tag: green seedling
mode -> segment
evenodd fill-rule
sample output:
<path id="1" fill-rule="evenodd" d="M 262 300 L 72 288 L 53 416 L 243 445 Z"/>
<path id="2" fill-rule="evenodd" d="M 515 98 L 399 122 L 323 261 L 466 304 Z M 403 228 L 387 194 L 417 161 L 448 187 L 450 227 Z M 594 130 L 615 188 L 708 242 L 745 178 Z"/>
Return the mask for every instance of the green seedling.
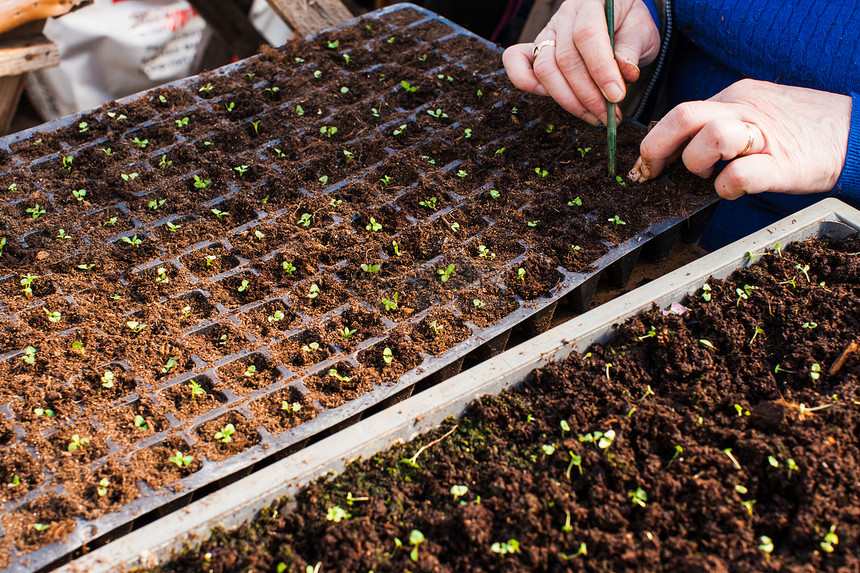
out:
<path id="1" fill-rule="evenodd" d="M 258 121 L 252 121 L 250 122 L 253 128 L 256 135 L 260 134 L 259 133 L 259 126 L 261 122 L 261 120 L 256 120 Z"/>
<path id="2" fill-rule="evenodd" d="M 305 112 L 301 105 L 296 105 L 295 111 L 297 116 L 302 116 L 306 113 Z"/>
<path id="3" fill-rule="evenodd" d="M 472 300 L 472 302 L 473 306 L 477 309 L 482 309 L 486 307 L 486 303 L 483 301 L 479 299 L 476 298 Z"/>
<path id="4" fill-rule="evenodd" d="M 407 124 L 401 124 L 394 130 L 392 131 L 393 135 L 398 136 L 402 134 L 406 129 L 407 128 Z"/>
<path id="5" fill-rule="evenodd" d="M 754 329 L 754 333 L 751 339 L 750 340 L 750 344 L 752 344 L 756 337 L 760 334 L 764 335 L 764 331 L 761 327 L 757 326 Z"/>
<path id="6" fill-rule="evenodd" d="M 237 291 L 240 293 L 245 292 L 249 289 L 250 285 L 250 281 L 247 279 L 243 279 L 241 283 L 237 288 Z"/>
<path id="7" fill-rule="evenodd" d="M 627 223 L 621 219 L 619 215 L 614 215 L 613 217 L 608 219 L 608 222 L 614 223 L 613 224 L 616 229 L 620 226 L 628 224 Z"/>
<path id="8" fill-rule="evenodd" d="M 501 195 L 500 192 L 494 189 L 489 189 L 488 193 L 491 199 L 495 200 L 499 199 Z"/>
<path id="9" fill-rule="evenodd" d="M 465 170 L 460 169 L 462 170 L 458 170 L 456 174 L 460 179 L 465 178 L 469 175 L 468 174 Z"/>
<path id="10" fill-rule="evenodd" d="M 183 225 L 178 225 L 168 221 L 165 225 L 167 228 L 169 232 L 175 232 L 180 229 Z"/>
<path id="11" fill-rule="evenodd" d="M 139 415 L 135 415 L 133 423 L 135 428 L 145 431 L 148 431 L 149 427 L 144 417 L 138 414 Z"/>
<path id="12" fill-rule="evenodd" d="M 206 267 L 210 267 L 213 262 L 218 259 L 218 255 L 206 255 L 204 258 Z"/>
<path id="13" fill-rule="evenodd" d="M 193 178 L 194 183 L 193 184 L 195 188 L 200 189 L 204 189 L 208 187 L 211 183 L 211 179 L 203 179 L 198 175 L 194 175 Z"/>
<path id="14" fill-rule="evenodd" d="M 141 139 L 137 137 L 133 137 L 133 142 L 141 149 L 145 149 L 149 143 L 149 139 Z"/>
<path id="15" fill-rule="evenodd" d="M 109 389 L 115 386 L 115 377 L 114 373 L 110 370 L 106 370 L 100 377 L 101 385 L 105 388 Z"/>
<path id="16" fill-rule="evenodd" d="M 196 399 L 196 398 L 205 396 L 207 393 L 205 389 L 197 382 L 192 380 L 189 386 L 192 399 Z"/>
<path id="17" fill-rule="evenodd" d="M 438 119 L 447 119 L 449 118 L 448 114 L 444 112 L 441 108 L 437 108 L 435 111 L 429 110 L 427 112 L 429 115 Z"/>
<path id="18" fill-rule="evenodd" d="M 635 490 L 628 493 L 628 497 L 633 505 L 637 505 L 641 507 L 646 507 L 647 497 L 647 493 L 640 487 Z"/>
<path id="19" fill-rule="evenodd" d="M 56 323 L 60 321 L 62 317 L 61 313 L 57 311 L 51 311 L 44 307 L 42 308 L 43 312 L 45 312 L 49 321 L 52 323 Z"/>
<path id="20" fill-rule="evenodd" d="M 387 347 L 385 348 L 384 348 L 382 356 L 383 356 L 383 360 L 386 365 L 390 365 L 393 361 L 394 358 L 392 350 L 388 347 Z"/>
<path id="21" fill-rule="evenodd" d="M 611 429 L 605 432 L 597 431 L 581 436 L 578 438 L 580 442 L 587 443 L 593 443 L 600 449 L 608 449 L 612 444 L 616 436 L 616 432 Z"/>
<path id="22" fill-rule="evenodd" d="M 174 456 L 170 456 L 167 460 L 176 465 L 176 466 L 180 468 L 187 468 L 193 461 L 193 456 L 189 455 L 185 455 L 180 451 L 176 450 Z"/>
<path id="23" fill-rule="evenodd" d="M 265 92 L 269 94 L 271 97 L 275 97 L 280 91 L 280 87 L 272 86 L 274 87 L 265 88 Z"/>
<path id="24" fill-rule="evenodd" d="M 74 157 L 70 155 L 66 156 L 62 156 L 61 159 L 62 166 L 69 172 L 71 172 L 74 160 Z"/>
<path id="25" fill-rule="evenodd" d="M 460 229 L 460 225 L 459 223 L 455 221 L 450 226 L 451 231 L 457 233 Z"/>
<path id="26" fill-rule="evenodd" d="M 306 228 L 310 226 L 312 222 L 312 215 L 309 213 L 303 213 L 298 220 L 297 224 Z"/>
<path id="27" fill-rule="evenodd" d="M 580 474 L 583 475 L 582 462 L 581 456 L 575 454 L 569 450 L 569 455 L 571 459 L 569 464 L 565 472 L 565 475 L 568 480 L 570 480 L 570 474 L 573 467 L 576 466 Z"/>
<path id="28" fill-rule="evenodd" d="M 134 333 L 138 334 L 144 329 L 145 329 L 147 325 L 136 320 L 126 321 L 126 327 Z"/>
<path id="29" fill-rule="evenodd" d="M 490 550 L 495 553 L 499 554 L 503 556 L 520 552 L 520 543 L 515 539 L 510 539 L 506 542 L 496 542 L 491 545 Z"/>
<path id="30" fill-rule="evenodd" d="M 242 165 L 232 168 L 240 175 L 238 176 L 243 176 L 250 168 L 250 166 L 246 165 Z"/>
<path id="31" fill-rule="evenodd" d="M 184 319 L 188 318 L 190 315 L 192 310 L 191 306 L 186 306 L 181 309 L 182 314 L 181 318 Z"/>
<path id="32" fill-rule="evenodd" d="M 40 276 L 27 273 L 19 282 L 22 287 L 22 291 L 25 296 L 29 298 L 33 296 L 33 290 L 32 288 L 33 282 Z"/>
<path id="33" fill-rule="evenodd" d="M 173 358 L 169 358 L 161 368 L 161 373 L 166 374 L 170 372 L 178 363 L 177 359 Z"/>
<path id="34" fill-rule="evenodd" d="M 535 220 L 532 220 L 527 222 L 527 226 L 531 228 L 536 228 L 538 225 L 540 221 L 539 219 Z"/>
<path id="35" fill-rule="evenodd" d="M 72 193 L 73 197 L 79 202 L 83 201 L 87 193 L 88 192 L 84 189 L 81 189 L 77 190 L 73 190 Z"/>
<path id="36" fill-rule="evenodd" d="M 395 292 L 393 296 L 393 300 L 389 300 L 385 298 L 382 298 L 381 301 L 386 311 L 396 311 L 398 308 L 398 303 L 399 293 Z"/>
<path id="37" fill-rule="evenodd" d="M 25 212 L 29 214 L 34 221 L 46 213 L 46 210 L 37 203 L 34 207 L 32 207 L 25 209 Z"/>
<path id="38" fill-rule="evenodd" d="M 810 271 L 810 266 L 808 265 L 804 265 L 802 266 L 798 264 L 795 268 L 801 271 L 808 283 L 811 283 L 811 280 L 808 274 L 809 269 Z"/>
<path id="39" fill-rule="evenodd" d="M 721 451 L 729 458 L 733 466 L 738 470 L 742 470 L 742 467 L 737 459 L 733 454 L 731 448 L 727 448 Z"/>
<path id="40" fill-rule="evenodd" d="M 285 316 L 284 312 L 280 310 L 275 310 L 272 315 L 268 316 L 267 319 L 269 323 L 273 323 L 278 322 L 284 320 Z"/>
<path id="41" fill-rule="evenodd" d="M 63 229 L 59 229 L 58 232 L 57 236 L 57 240 L 68 240 L 72 239 L 72 237 L 66 233 L 67 232 Z"/>
<path id="42" fill-rule="evenodd" d="M 344 95 L 349 92 L 349 88 L 346 86 L 342 86 L 340 89 L 340 93 Z"/>
<path id="43" fill-rule="evenodd" d="M 535 173 L 542 178 L 544 178 L 548 176 L 548 171 L 540 167 L 536 167 L 534 170 Z"/>
<path id="44" fill-rule="evenodd" d="M 656 328 L 653 326 L 651 326 L 649 332 L 642 336 L 636 338 L 640 341 L 657 336 Z"/>
<path id="45" fill-rule="evenodd" d="M 178 128 L 181 129 L 188 126 L 189 124 L 189 117 L 185 117 L 180 119 L 174 120 Z"/>
<path id="46" fill-rule="evenodd" d="M 319 343 L 315 342 L 311 342 L 311 343 L 302 346 L 301 350 L 307 353 L 308 353 L 316 351 L 320 349 L 320 347 Z"/>
<path id="47" fill-rule="evenodd" d="M 382 224 L 377 222 L 375 218 L 371 217 L 368 223 L 365 227 L 367 231 L 376 232 L 381 231 L 383 227 Z"/>
<path id="48" fill-rule="evenodd" d="M 345 341 L 346 340 L 347 340 L 356 333 L 357 329 L 351 329 L 347 326 L 345 326 L 340 332 Z"/>
<path id="49" fill-rule="evenodd" d="M 320 128 L 320 133 L 324 135 L 326 135 L 326 137 L 330 138 L 338 132 L 338 128 L 334 126 L 324 126 Z"/>
<path id="50" fill-rule="evenodd" d="M 287 273 L 291 275 L 294 274 L 297 269 L 296 268 L 291 262 L 285 261 L 281 265 L 283 270 Z"/>
<path id="51" fill-rule="evenodd" d="M 453 273 L 454 273 L 455 267 L 453 264 L 449 264 L 445 269 L 437 269 L 437 273 L 440 277 L 441 282 L 447 282 L 450 278 Z"/>
<path id="52" fill-rule="evenodd" d="M 378 272 L 381 268 L 381 264 L 361 264 L 360 266 L 361 270 L 369 274 L 374 274 Z"/>
<path id="53" fill-rule="evenodd" d="M 484 245 L 478 245 L 477 249 L 479 257 L 487 260 L 491 260 L 495 258 L 496 254 L 492 252 Z"/>
<path id="54" fill-rule="evenodd" d="M 102 222 L 102 226 L 107 227 L 115 227 L 118 221 L 118 218 L 119 217 L 115 216 L 108 219 L 103 223 Z"/>
<path id="55" fill-rule="evenodd" d="M 787 370 L 789 369 L 782 368 L 780 364 L 777 364 L 774 369 L 774 373 L 777 374 L 782 372 L 791 374 L 795 373 L 795 371 Z"/>
<path id="56" fill-rule="evenodd" d="M 767 563 L 770 562 L 771 554 L 774 550 L 774 545 L 772 540 L 770 537 L 762 535 L 759 539 L 761 544 L 758 547 L 758 549 L 765 553 Z"/>
<path id="57" fill-rule="evenodd" d="M 312 300 L 318 297 L 320 293 L 320 287 L 315 283 L 314 283 L 309 287 L 309 291 L 306 296 L 307 298 Z"/>
<path id="58" fill-rule="evenodd" d="M 111 484 L 107 478 L 103 478 L 98 482 L 97 489 L 97 493 L 99 497 L 104 497 L 108 493 L 108 489 Z"/>
<path id="59" fill-rule="evenodd" d="M 7 242 L 7 238 L 6 237 L 2 237 L 1 239 L 0 237 L 0 257 L 4 256 L 3 255 L 3 250 L 5 247 Z"/>
<path id="60" fill-rule="evenodd" d="M 434 320 L 429 323 L 429 326 L 432 332 L 437 335 L 441 333 L 444 328 L 444 326 L 440 324 L 438 324 L 438 321 Z"/>
<path id="61" fill-rule="evenodd" d="M 231 101 L 231 102 L 225 104 L 225 108 L 228 112 L 232 112 L 233 111 L 235 107 L 235 103 Z"/>
<path id="62" fill-rule="evenodd" d="M 420 90 L 419 86 L 414 86 L 412 85 L 408 82 L 404 80 L 403 79 L 400 83 L 401 87 L 406 91 L 410 93 L 415 93 Z"/>
<path id="63" fill-rule="evenodd" d="M 35 359 L 36 349 L 31 346 L 27 346 L 24 350 L 21 360 L 25 363 L 29 365 L 34 365 Z"/>
<path id="64" fill-rule="evenodd" d="M 455 501 L 456 501 L 461 497 L 465 495 L 469 491 L 467 486 L 463 485 L 454 485 L 450 488 L 450 492 L 453 496 Z"/>
<path id="65" fill-rule="evenodd" d="M 517 276 L 518 280 L 525 282 L 526 271 L 524 268 L 521 267 L 517 269 Z"/>
<path id="66" fill-rule="evenodd" d="M 621 186 L 626 186 L 626 183 L 620 175 L 616 175 L 615 178 L 616 182 Z"/>
<path id="67" fill-rule="evenodd" d="M 790 479 L 792 472 L 800 470 L 798 464 L 791 458 L 786 459 L 787 475 L 787 479 Z"/>
<path id="68" fill-rule="evenodd" d="M 419 201 L 419 205 L 432 210 L 436 210 L 437 199 L 435 196 L 424 200 Z"/>
<path id="69" fill-rule="evenodd" d="M 349 519 L 352 515 L 339 506 L 334 506 L 327 509 L 326 519 L 333 522 L 338 523 L 345 519 Z"/>
<path id="70" fill-rule="evenodd" d="M 425 155 L 421 155 L 421 159 L 432 165 L 436 165 L 436 163 L 435 159 L 431 158 L 432 157 Z"/>
<path id="71" fill-rule="evenodd" d="M 392 245 L 393 251 L 395 256 L 401 256 L 402 254 L 400 250 L 399 246 L 396 241 L 392 241 Z M 2 251 L 2 245 L 0 245 L 0 251 Z M 0 256 L 2 256 L 2 252 L 0 252 Z"/>
<path id="72" fill-rule="evenodd" d="M 328 376 L 334 378 L 343 383 L 350 381 L 351 378 L 347 376 L 343 376 L 339 374 L 336 368 L 333 368 L 328 371 Z"/>
<path id="73" fill-rule="evenodd" d="M 51 418 L 55 416 L 54 410 L 47 408 L 35 408 L 33 411 L 36 416 L 43 416 L 47 418 Z"/>
<path id="74" fill-rule="evenodd" d="M 86 438 L 81 438 L 79 434 L 74 434 L 71 436 L 71 440 L 67 447 L 67 451 L 72 452 L 85 449 L 89 444 L 90 439 Z"/>
<path id="75" fill-rule="evenodd" d="M 21 480 L 19 476 L 16 474 L 14 474 L 11 481 L 10 482 L 6 484 L 8 488 L 13 488 L 17 487 L 21 484 Z"/>
<path id="76" fill-rule="evenodd" d="M 251 364 L 250 366 L 249 364 L 243 373 L 243 376 L 247 378 L 254 378 L 257 372 L 257 369 L 255 365 Z"/>
<path id="77" fill-rule="evenodd" d="M 155 282 L 161 284 L 167 284 L 171 281 L 167 273 L 167 269 L 163 267 L 158 267 L 156 271 Z"/>
<path id="78" fill-rule="evenodd" d="M 580 154 L 582 159 L 584 159 L 586 155 L 593 148 L 589 147 L 585 147 L 587 148 L 577 148 L 577 150 Z"/>
<path id="79" fill-rule="evenodd" d="M 473 133 L 471 128 L 464 128 L 464 137 L 467 139 L 471 138 Z M 447 114 L 445 114 L 444 117 L 447 118 Z M 427 112 L 432 115 L 434 115 L 430 112 Z M 441 110 L 436 110 L 439 111 Z"/>
<path id="80" fill-rule="evenodd" d="M 425 537 L 422 532 L 414 529 L 410 531 L 409 538 L 409 544 L 413 547 L 410 553 L 410 558 L 413 562 L 417 562 L 419 557 L 418 549 L 419 545 L 425 541 Z"/>
<path id="81" fill-rule="evenodd" d="M 329 177 L 326 175 L 322 175 L 322 176 L 318 178 L 318 180 L 322 185 L 326 185 L 328 183 Z"/>
<path id="82" fill-rule="evenodd" d="M 132 237 L 122 237 L 121 240 L 122 242 L 130 245 L 133 247 L 137 247 L 142 244 L 142 240 L 136 235 Z"/>
<path id="83" fill-rule="evenodd" d="M 752 286 L 745 284 L 743 288 L 736 288 L 736 294 L 738 295 L 738 299 L 736 305 L 739 306 L 742 300 L 747 300 L 752 293 L 757 287 Z"/>
<path id="84" fill-rule="evenodd" d="M 823 551 L 827 553 L 831 553 L 835 551 L 835 546 L 839 544 L 839 539 L 836 533 L 836 526 L 834 523 L 830 528 L 828 533 L 824 537 L 819 545 Z"/>
<path id="85" fill-rule="evenodd" d="M 581 198 L 577 196 L 576 198 L 567 202 L 567 205 L 571 207 L 577 206 L 582 206 L 582 202 Z"/>
<path id="86" fill-rule="evenodd" d="M 219 209 L 215 208 L 211 208 L 210 211 L 215 215 L 216 219 L 221 220 L 225 217 L 229 215 L 229 212 L 219 210 Z"/>
<path id="87" fill-rule="evenodd" d="M 34 523 L 32 527 L 37 531 L 39 532 L 43 532 L 47 530 L 51 527 L 51 524 Z"/>
<path id="88" fill-rule="evenodd" d="M 810 377 L 815 383 L 819 380 L 821 373 L 821 367 L 819 363 L 814 363 L 810 369 Z"/>
<path id="89" fill-rule="evenodd" d="M 710 302 L 712 297 L 711 288 L 708 283 L 704 283 L 701 288 L 702 292 L 701 297 L 705 302 Z"/>
<path id="90" fill-rule="evenodd" d="M 555 130 L 555 126 L 553 124 L 549 124 L 545 130 L 546 133 L 550 134 Z"/>
<path id="91" fill-rule="evenodd" d="M 385 175 L 378 180 L 385 186 L 387 186 L 391 184 L 393 180 L 392 179 L 389 175 Z"/>
<path id="92" fill-rule="evenodd" d="M 296 413 L 301 410 L 302 406 L 299 402 L 294 402 L 290 403 L 286 401 L 282 401 L 280 409 L 284 411 L 292 413 Z"/>
<path id="93" fill-rule="evenodd" d="M 78 355 L 82 356 L 86 355 L 86 350 L 82 341 L 74 341 L 71 346 L 71 352 Z"/>
<path id="94" fill-rule="evenodd" d="M 321 78 L 323 74 L 322 71 L 318 70 L 316 70 L 313 72 L 313 76 L 316 80 L 317 79 Z"/>
<path id="95" fill-rule="evenodd" d="M 801 326 L 801 328 L 811 330 L 817 328 L 818 326 L 817 322 L 811 321 L 809 322 L 804 322 Z"/>
<path id="96" fill-rule="evenodd" d="M 235 428 L 232 423 L 228 423 L 227 425 L 222 428 L 213 435 L 213 438 L 218 441 L 225 444 L 231 443 L 233 441 L 233 437 L 232 437 L 235 433 Z"/>

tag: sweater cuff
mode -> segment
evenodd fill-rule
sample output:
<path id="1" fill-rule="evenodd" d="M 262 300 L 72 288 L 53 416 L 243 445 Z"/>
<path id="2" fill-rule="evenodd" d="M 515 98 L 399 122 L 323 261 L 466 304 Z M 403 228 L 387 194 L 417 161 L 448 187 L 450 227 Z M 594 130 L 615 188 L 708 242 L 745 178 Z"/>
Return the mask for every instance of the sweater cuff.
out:
<path id="1" fill-rule="evenodd" d="M 837 193 L 855 201 L 860 200 L 860 94 L 851 92 L 852 104 L 851 118 L 845 163 L 835 189 Z"/>

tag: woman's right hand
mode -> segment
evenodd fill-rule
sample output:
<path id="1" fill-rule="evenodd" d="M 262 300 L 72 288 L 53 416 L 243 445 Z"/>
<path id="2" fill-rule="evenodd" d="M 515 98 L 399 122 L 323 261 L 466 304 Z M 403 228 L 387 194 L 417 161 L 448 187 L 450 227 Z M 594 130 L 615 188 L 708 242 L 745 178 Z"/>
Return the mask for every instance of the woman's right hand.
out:
<path id="1" fill-rule="evenodd" d="M 540 95 L 549 95 L 569 112 L 594 125 L 606 122 L 606 99 L 618 103 L 626 96 L 626 83 L 632 83 L 639 78 L 639 66 L 653 62 L 660 50 L 660 35 L 648 9 L 642 0 L 615 0 L 615 55 L 610 44 L 605 15 L 604 0 L 566 0 L 549 22 L 532 43 L 513 45 L 504 52 L 503 61 L 509 77 L 518 88 Z M 543 42 L 535 58 L 533 50 Z"/>

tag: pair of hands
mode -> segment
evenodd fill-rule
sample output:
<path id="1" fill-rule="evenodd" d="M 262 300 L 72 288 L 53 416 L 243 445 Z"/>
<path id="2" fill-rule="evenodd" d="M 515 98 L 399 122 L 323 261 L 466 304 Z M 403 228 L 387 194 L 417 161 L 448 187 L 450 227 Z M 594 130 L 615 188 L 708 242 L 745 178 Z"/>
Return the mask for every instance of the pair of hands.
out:
<path id="1" fill-rule="evenodd" d="M 704 178 L 712 176 L 717 161 L 731 161 L 714 181 L 718 195 L 731 200 L 749 192 L 778 191 L 790 193 L 827 192 L 835 186 L 845 162 L 852 104 L 849 96 L 752 80 L 741 80 L 706 101 L 686 102 L 676 107 L 651 129 L 640 146 L 640 156 L 628 177 L 637 182 L 655 177 L 670 163 L 680 156 L 690 171 Z M 603 0 L 566 0 L 533 44 L 519 44 L 506 49 L 503 59 L 508 76 L 517 87 L 534 94 L 551 96 L 569 112 L 594 125 L 607 122 L 605 98 L 618 103 L 626 94 L 626 85 L 639 79 L 639 66 L 652 62 L 659 53 L 660 35 L 643 0 L 615 0 L 615 47 L 614 54 L 607 35 Z M 544 42 L 543 46 L 534 57 L 534 47 Z"/>

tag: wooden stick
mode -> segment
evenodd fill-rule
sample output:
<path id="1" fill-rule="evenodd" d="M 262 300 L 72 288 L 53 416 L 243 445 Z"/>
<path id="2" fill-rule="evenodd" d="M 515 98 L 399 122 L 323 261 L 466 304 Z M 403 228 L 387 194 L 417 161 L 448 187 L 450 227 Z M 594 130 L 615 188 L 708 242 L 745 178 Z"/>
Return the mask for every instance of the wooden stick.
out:
<path id="1" fill-rule="evenodd" d="M 843 351 L 833 364 L 831 366 L 828 373 L 831 376 L 835 375 L 844 365 L 848 358 L 850 354 L 858 350 L 858 346 L 856 342 L 851 342 Z"/>
<path id="2" fill-rule="evenodd" d="M 616 123 L 616 104 L 606 99 L 607 115 L 607 147 L 608 167 L 609 177 L 616 178 L 616 134 L 617 130 Z M 614 55 L 614 0 L 605 0 L 605 10 L 608 29 L 611 47 Z"/>

